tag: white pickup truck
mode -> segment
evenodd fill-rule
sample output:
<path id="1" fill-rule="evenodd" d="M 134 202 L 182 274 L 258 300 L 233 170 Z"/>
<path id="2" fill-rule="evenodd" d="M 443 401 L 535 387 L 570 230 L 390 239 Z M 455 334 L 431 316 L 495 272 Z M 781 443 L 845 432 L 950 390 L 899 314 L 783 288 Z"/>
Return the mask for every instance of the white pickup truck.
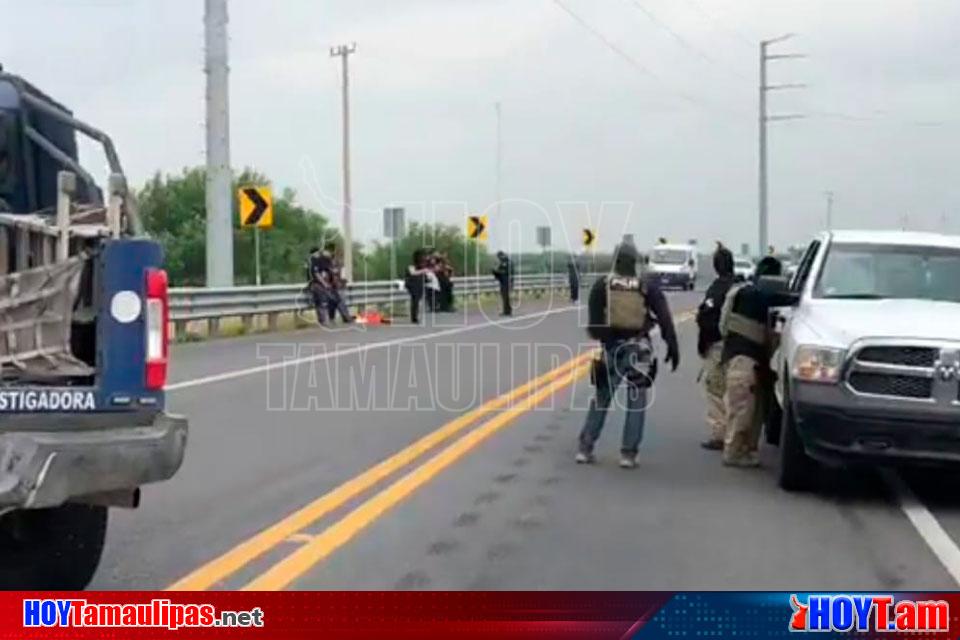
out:
<path id="1" fill-rule="evenodd" d="M 767 441 L 780 446 L 779 484 L 786 490 L 802 490 L 811 486 L 818 462 L 835 463 L 865 462 L 875 464 L 931 463 L 960 465 L 960 237 L 897 231 L 836 231 L 822 234 L 810 244 L 788 286 L 795 299 L 793 307 L 776 309 L 771 317 L 780 333 L 780 343 L 772 359 L 777 407 L 767 425 Z"/>

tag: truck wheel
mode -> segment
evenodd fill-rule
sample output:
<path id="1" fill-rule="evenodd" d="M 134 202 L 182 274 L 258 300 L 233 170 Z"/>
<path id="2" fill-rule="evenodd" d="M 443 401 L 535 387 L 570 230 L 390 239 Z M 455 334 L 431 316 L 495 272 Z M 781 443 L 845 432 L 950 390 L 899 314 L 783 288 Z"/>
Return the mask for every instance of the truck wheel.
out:
<path id="1" fill-rule="evenodd" d="M 788 401 L 782 412 L 782 425 L 780 431 L 780 463 L 778 483 L 781 488 L 789 492 L 810 490 L 814 479 L 816 462 L 807 455 L 802 442 L 797 432 L 795 420 Z"/>
<path id="2" fill-rule="evenodd" d="M 17 510 L 0 517 L 0 590 L 80 590 L 86 588 L 98 566 L 103 548 L 107 525 L 107 507 L 69 504 L 55 508 L 31 510 Z"/>

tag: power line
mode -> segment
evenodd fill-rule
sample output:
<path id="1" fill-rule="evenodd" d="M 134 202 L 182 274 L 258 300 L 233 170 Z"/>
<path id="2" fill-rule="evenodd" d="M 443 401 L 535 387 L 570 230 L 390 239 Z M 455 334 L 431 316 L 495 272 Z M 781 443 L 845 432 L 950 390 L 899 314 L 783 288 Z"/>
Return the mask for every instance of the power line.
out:
<path id="1" fill-rule="evenodd" d="M 711 63 L 716 63 L 716 59 L 706 53 L 694 45 L 645 7 L 637 0 L 627 0 L 632 6 L 642 13 L 652 22 L 672 36 L 681 46 L 689 50 L 699 57 Z"/>
<path id="2" fill-rule="evenodd" d="M 742 116 L 740 112 L 720 106 L 711 104 L 695 96 L 670 85 L 657 74 L 629 54 L 567 6 L 562 0 L 553 0 L 554 4 L 562 10 L 581 27 L 592 35 L 622 59 L 636 69 L 659 83 L 671 93 L 694 105 L 707 109 L 722 111 L 727 114 L 734 113 Z"/>
<path id="3" fill-rule="evenodd" d="M 736 39 L 743 44 L 753 49 L 755 46 L 756 39 L 748 37 L 739 31 L 721 24 L 717 18 L 706 11 L 694 0 L 685 0 L 687 5 L 691 7 L 705 19 L 713 25 L 717 30 L 725 32 Z"/>
<path id="4" fill-rule="evenodd" d="M 676 40 L 680 45 L 693 53 L 702 59 L 721 68 L 732 75 L 746 81 L 753 81 L 749 77 L 723 64 L 716 58 L 711 56 L 695 45 L 645 7 L 637 0 L 627 0 L 632 6 L 642 13 L 652 22 L 664 30 Z"/>
<path id="5" fill-rule="evenodd" d="M 913 120 L 889 119 L 882 116 L 861 115 L 851 114 L 829 110 L 825 110 L 813 109 L 806 112 L 815 117 L 865 123 L 912 127 L 929 128 L 936 128 L 950 125 L 955 123 L 949 121 L 935 120 Z"/>
<path id="6" fill-rule="evenodd" d="M 583 28 L 604 44 L 612 51 L 633 67 L 656 80 L 662 82 L 662 79 L 648 68 L 631 56 L 578 15 L 560 0 L 553 0 L 553 2 Z"/>

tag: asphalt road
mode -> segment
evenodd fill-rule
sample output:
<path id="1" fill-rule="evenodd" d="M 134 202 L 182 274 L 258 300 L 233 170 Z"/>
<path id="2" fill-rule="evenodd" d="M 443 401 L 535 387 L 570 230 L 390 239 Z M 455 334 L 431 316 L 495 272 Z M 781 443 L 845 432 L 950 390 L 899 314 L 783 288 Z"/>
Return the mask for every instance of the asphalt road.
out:
<path id="1" fill-rule="evenodd" d="M 490 589 L 957 589 L 960 575 L 960 485 L 956 476 L 926 472 L 888 477 L 862 472 L 823 472 L 820 491 L 803 495 L 785 494 L 775 486 L 776 449 L 765 448 L 760 470 L 729 469 L 697 445 L 704 435 L 693 322 L 688 319 L 700 295 L 680 292 L 669 296 L 680 322 L 684 361 L 677 373 L 660 373 L 637 469 L 627 472 L 616 467 L 623 413 L 612 411 L 598 447 L 599 465 L 575 466 L 576 440 L 592 390 L 582 364 L 591 346 L 580 323 L 585 314 L 560 302 L 529 301 L 517 313 L 533 315 L 504 323 L 475 314 L 442 317 L 443 325 L 415 327 L 401 325 L 330 332 L 317 329 L 180 346 L 174 349 L 168 408 L 191 418 L 191 432 L 186 463 L 174 480 L 145 489 L 140 510 L 113 510 L 105 558 L 91 588 Z M 512 391 L 545 374 L 540 386 Z"/>

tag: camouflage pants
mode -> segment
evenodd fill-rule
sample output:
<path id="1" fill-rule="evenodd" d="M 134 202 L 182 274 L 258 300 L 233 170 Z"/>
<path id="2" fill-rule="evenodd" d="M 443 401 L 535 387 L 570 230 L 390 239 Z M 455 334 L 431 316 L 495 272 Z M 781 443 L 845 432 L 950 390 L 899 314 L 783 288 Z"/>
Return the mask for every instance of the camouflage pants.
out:
<path id="1" fill-rule="evenodd" d="M 726 432 L 726 419 L 724 401 L 725 382 L 724 369 L 721 363 L 722 342 L 718 342 L 711 346 L 703 362 L 703 383 L 707 406 L 706 411 L 706 419 L 709 429 L 709 439 L 716 441 L 724 441 Z"/>
<path id="2" fill-rule="evenodd" d="M 726 462 L 739 461 L 755 456 L 757 451 L 761 427 L 757 398 L 758 382 L 756 360 L 746 356 L 735 356 L 726 365 L 726 384 L 723 398 L 727 424 L 723 457 Z"/>

